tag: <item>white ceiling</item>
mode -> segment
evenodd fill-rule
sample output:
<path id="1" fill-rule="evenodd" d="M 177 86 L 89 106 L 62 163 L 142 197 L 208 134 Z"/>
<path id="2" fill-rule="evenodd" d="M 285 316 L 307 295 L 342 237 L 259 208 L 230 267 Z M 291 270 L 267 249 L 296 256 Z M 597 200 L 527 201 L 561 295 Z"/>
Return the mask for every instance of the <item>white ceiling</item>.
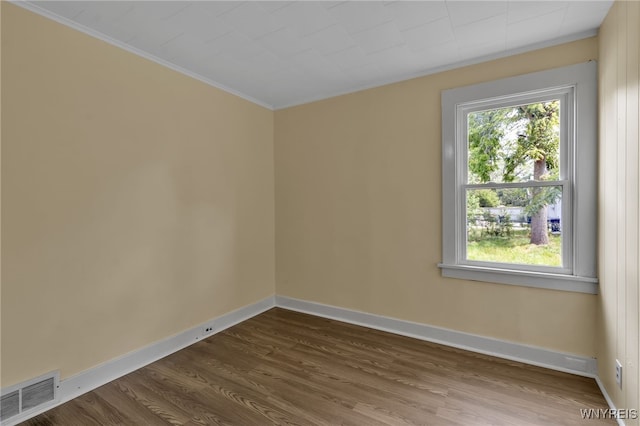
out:
<path id="1" fill-rule="evenodd" d="M 612 4 L 612 0 L 570 1 L 525 1 L 519 0 L 485 1 L 303 1 L 50 1 L 18 2 L 25 7 L 265 106 L 276 109 L 376 86 L 459 66 L 594 35 Z"/>

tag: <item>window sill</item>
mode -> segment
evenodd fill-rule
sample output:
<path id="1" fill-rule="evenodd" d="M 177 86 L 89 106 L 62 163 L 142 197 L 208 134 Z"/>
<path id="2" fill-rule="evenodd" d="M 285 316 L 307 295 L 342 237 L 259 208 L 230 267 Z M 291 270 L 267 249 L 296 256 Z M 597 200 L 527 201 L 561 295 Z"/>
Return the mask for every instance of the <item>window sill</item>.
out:
<path id="1" fill-rule="evenodd" d="M 598 282 L 597 278 L 571 275 L 513 270 L 464 265 L 452 265 L 439 263 L 438 266 L 442 271 L 442 276 L 445 277 L 487 282 L 557 290 L 593 294 L 598 294 Z"/>

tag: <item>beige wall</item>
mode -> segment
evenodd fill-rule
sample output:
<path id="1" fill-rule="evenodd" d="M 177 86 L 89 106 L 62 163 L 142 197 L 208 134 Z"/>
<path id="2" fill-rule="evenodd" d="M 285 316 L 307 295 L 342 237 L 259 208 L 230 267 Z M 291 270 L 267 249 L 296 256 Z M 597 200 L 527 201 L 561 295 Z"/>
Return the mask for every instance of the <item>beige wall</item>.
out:
<path id="1" fill-rule="evenodd" d="M 599 207 L 600 229 L 599 265 L 601 294 L 598 300 L 598 328 L 597 351 L 599 375 L 617 408 L 640 409 L 640 367 L 639 333 L 640 327 L 639 310 L 640 304 L 638 267 L 640 260 L 638 247 L 640 239 L 638 202 L 639 204 L 639 99 L 640 11 L 640 3 L 616 1 L 600 29 L 599 40 L 600 62 L 599 66 L 600 90 L 600 150 L 599 185 L 600 199 Z M 623 390 L 619 389 L 615 382 L 615 359 L 623 363 Z M 627 420 L 626 425 L 639 425 L 640 421 Z"/>
<path id="2" fill-rule="evenodd" d="M 58 368 L 63 378 L 182 331 L 221 314 L 274 294 L 273 112 L 2 1 L 2 307 L 2 388 Z"/>
<path id="3" fill-rule="evenodd" d="M 278 294 L 557 350 L 594 357 L 594 339 L 596 296 L 590 295 L 442 278 L 436 265 L 441 259 L 441 130 L 440 93 L 444 89 L 581 62 L 597 58 L 597 39 L 591 38 L 580 41 L 300 106 L 277 111 L 275 117 L 276 225 L 276 278 Z"/>
<path id="4" fill-rule="evenodd" d="M 601 377 L 618 406 L 632 408 L 638 397 L 638 318 L 638 27 L 638 3 L 616 3 L 600 36 L 602 117 L 600 162 L 601 222 L 616 226 L 601 226 L 600 266 L 603 295 L 597 296 L 442 278 L 435 264 L 441 260 L 441 185 L 440 94 L 441 90 L 598 58 L 598 40 L 593 38 L 278 111 L 274 113 L 1 1 L 2 95 L 2 137 L 1 368 L 2 387 L 60 368 L 64 378 L 274 293 L 588 356 L 598 354 Z M 625 392 L 616 391 L 611 365 L 616 356 L 625 360 Z M 277 222 L 274 254 L 274 139 Z M 593 337 L 598 309 L 599 339 Z"/>

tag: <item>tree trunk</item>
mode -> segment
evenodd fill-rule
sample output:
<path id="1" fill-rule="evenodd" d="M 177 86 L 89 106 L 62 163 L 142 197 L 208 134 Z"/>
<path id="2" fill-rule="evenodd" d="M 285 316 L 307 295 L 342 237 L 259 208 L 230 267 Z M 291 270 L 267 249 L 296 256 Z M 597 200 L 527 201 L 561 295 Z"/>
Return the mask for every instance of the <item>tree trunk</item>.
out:
<path id="1" fill-rule="evenodd" d="M 545 205 L 532 216 L 531 223 L 531 236 L 530 243 L 537 245 L 546 245 L 549 243 L 547 227 L 547 206 Z M 546 161 L 543 159 L 534 162 L 534 180 L 540 180 L 546 172 Z M 533 194 L 534 198 L 544 188 L 534 188 Z"/>
<path id="2" fill-rule="evenodd" d="M 548 237 L 547 224 L 547 211 L 546 206 L 542 208 L 532 216 L 531 225 L 531 236 L 530 243 L 538 245 L 545 245 L 549 243 Z"/>

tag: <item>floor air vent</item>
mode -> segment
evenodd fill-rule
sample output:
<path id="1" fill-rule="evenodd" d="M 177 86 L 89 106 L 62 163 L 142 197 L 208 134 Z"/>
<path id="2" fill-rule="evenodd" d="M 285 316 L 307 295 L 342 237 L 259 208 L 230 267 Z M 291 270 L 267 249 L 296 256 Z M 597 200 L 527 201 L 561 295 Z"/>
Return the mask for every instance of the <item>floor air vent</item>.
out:
<path id="1" fill-rule="evenodd" d="M 58 394 L 59 372 L 56 371 L 2 390 L 0 409 L 0 421 L 3 425 L 18 419 L 22 419 L 31 411 L 51 405 L 57 400 Z"/>
<path id="2" fill-rule="evenodd" d="M 17 390 L 1 397 L 0 414 L 0 421 L 3 421 L 20 413 L 20 392 Z"/>

